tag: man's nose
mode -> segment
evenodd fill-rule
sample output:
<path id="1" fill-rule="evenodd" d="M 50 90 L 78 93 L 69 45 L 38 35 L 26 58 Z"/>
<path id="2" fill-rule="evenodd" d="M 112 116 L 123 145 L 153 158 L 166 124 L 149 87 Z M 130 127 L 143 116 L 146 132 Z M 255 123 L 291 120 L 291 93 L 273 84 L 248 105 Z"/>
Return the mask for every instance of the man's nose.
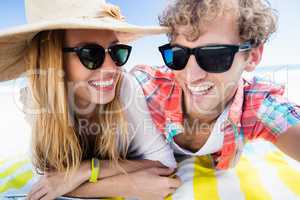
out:
<path id="1" fill-rule="evenodd" d="M 192 82 L 202 79 L 206 78 L 207 74 L 207 72 L 202 69 L 198 64 L 194 55 L 191 55 L 184 70 L 184 73 L 186 81 L 191 83 Z"/>

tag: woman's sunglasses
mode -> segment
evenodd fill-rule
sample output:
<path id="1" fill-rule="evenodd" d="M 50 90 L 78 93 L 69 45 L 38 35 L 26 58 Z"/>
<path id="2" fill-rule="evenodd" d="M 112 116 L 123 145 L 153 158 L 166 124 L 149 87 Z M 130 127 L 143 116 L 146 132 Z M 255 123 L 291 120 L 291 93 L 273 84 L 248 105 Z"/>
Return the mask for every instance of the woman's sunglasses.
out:
<path id="1" fill-rule="evenodd" d="M 242 52 L 250 50 L 252 46 L 250 42 L 245 43 L 240 45 L 215 45 L 205 46 L 193 48 L 189 48 L 178 45 L 167 44 L 158 48 L 161 53 L 165 63 L 170 69 L 175 70 L 183 70 L 188 62 L 190 55 L 194 55 L 199 66 L 205 71 L 209 73 L 221 73 L 225 72 L 229 70 L 233 62 L 236 52 Z"/>
<path id="2" fill-rule="evenodd" d="M 103 47 L 97 44 L 88 44 L 81 47 L 63 48 L 63 52 L 75 52 L 79 58 L 81 63 L 88 69 L 91 70 L 95 70 L 100 68 L 104 62 L 105 58 L 106 52 L 108 52 L 114 62 L 117 66 L 121 66 L 125 64 L 127 62 L 131 52 L 132 47 L 127 45 L 121 44 L 117 44 L 113 45 L 106 49 Z"/>

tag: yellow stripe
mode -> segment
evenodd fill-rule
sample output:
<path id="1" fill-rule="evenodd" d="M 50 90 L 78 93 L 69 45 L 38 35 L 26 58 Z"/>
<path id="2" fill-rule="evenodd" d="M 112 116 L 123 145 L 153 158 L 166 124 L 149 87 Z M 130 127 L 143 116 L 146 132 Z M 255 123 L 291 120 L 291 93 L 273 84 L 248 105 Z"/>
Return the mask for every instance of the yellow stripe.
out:
<path id="1" fill-rule="evenodd" d="M 258 171 L 245 156 L 242 156 L 236 168 L 236 172 L 238 176 L 239 177 L 241 190 L 244 194 L 246 200 L 254 200 L 252 199 L 259 200 L 265 200 L 272 199 L 269 193 L 265 190 L 263 185 L 262 185 Z"/>
<path id="2" fill-rule="evenodd" d="M 28 164 L 29 161 L 28 160 L 24 160 L 19 162 L 13 164 L 13 165 L 6 169 L 5 170 L 5 171 L 0 173 L 0 179 L 2 179 L 11 175 L 20 168 L 25 165 Z"/>
<path id="3" fill-rule="evenodd" d="M 165 200 L 172 200 L 172 195 L 170 195 L 166 197 Z"/>
<path id="4" fill-rule="evenodd" d="M 2 193 L 8 191 L 10 189 L 19 189 L 26 185 L 31 178 L 32 180 L 33 174 L 34 173 L 30 170 L 25 172 L 24 172 L 19 175 L 16 176 L 12 179 L 6 182 L 5 184 L 1 185 L 0 186 L 0 193 Z"/>
<path id="5" fill-rule="evenodd" d="M 283 154 L 280 152 L 276 152 L 274 153 L 270 153 L 266 156 L 266 160 L 272 167 L 276 168 L 279 178 L 292 192 L 299 196 L 300 196 L 300 170 L 297 170 L 289 166 L 288 162 L 284 159 L 284 154 Z"/>
<path id="6" fill-rule="evenodd" d="M 213 199 L 216 200 L 220 199 L 219 195 L 218 194 L 217 179 L 215 174 L 215 170 L 212 167 L 211 159 L 207 156 L 202 156 L 200 157 L 195 157 L 194 170 L 194 199 L 197 200 L 209 200 Z"/>

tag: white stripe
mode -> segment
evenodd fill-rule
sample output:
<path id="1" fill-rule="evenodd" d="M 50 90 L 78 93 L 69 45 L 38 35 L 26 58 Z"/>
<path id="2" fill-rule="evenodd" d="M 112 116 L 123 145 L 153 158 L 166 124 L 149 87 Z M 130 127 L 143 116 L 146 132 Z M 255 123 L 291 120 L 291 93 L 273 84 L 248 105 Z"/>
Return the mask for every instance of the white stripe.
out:
<path id="1" fill-rule="evenodd" d="M 230 170 L 221 171 L 217 171 L 216 173 L 218 185 L 218 188 L 220 199 L 225 200 L 232 200 L 234 196 L 234 200 L 245 200 L 244 195 L 241 191 L 240 185 L 240 181 L 238 177 L 233 169 L 228 169 Z"/>
<path id="2" fill-rule="evenodd" d="M 183 185 L 179 188 L 177 190 L 172 196 L 172 200 L 193 200 L 194 198 L 194 187 L 193 183 L 194 179 L 194 170 L 195 158 L 193 157 L 190 158 L 185 160 L 179 163 L 178 167 L 177 176 L 179 176 L 183 183 Z"/>
<path id="3" fill-rule="evenodd" d="M 247 155 L 247 157 L 251 162 L 254 167 L 257 168 L 261 181 L 262 184 L 269 193 L 274 200 L 291 199 L 296 200 L 300 199 L 299 197 L 298 197 L 283 184 L 279 178 L 276 172 L 276 169 L 268 164 L 264 159 L 258 157 L 258 155 Z"/>

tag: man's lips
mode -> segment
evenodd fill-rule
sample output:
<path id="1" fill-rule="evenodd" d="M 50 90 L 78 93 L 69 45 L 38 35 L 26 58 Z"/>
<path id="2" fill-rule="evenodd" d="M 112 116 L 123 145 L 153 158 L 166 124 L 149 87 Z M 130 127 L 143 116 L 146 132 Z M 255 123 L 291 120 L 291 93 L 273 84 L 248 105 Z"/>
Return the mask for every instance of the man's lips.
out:
<path id="1" fill-rule="evenodd" d="M 186 83 L 186 87 L 190 92 L 191 94 L 196 95 L 204 95 L 211 91 L 215 86 L 213 82 L 202 82 L 202 83 L 195 85 L 197 84 L 189 84 L 191 85 L 187 84 Z"/>

